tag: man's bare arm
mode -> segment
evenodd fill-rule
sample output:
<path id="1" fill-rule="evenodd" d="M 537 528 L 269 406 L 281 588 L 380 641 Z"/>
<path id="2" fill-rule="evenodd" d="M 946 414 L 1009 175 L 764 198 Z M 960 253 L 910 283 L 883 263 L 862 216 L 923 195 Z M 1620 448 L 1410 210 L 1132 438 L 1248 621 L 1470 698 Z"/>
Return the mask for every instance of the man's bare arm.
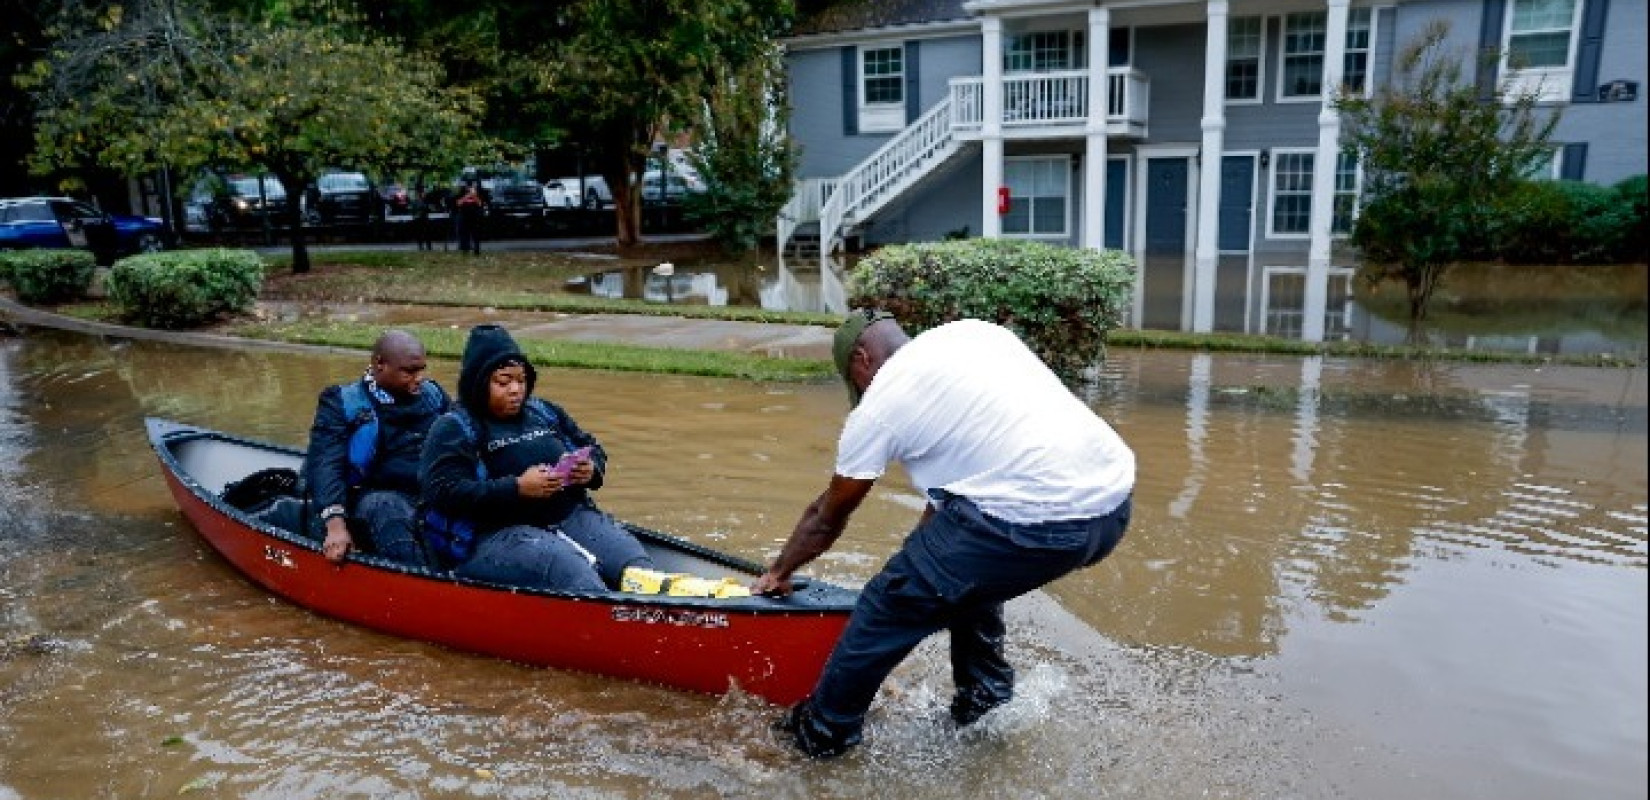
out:
<path id="1" fill-rule="evenodd" d="M 790 577 L 795 571 L 830 549 L 845 528 L 848 520 L 873 487 L 875 481 L 848 478 L 834 474 L 828 487 L 804 512 L 777 558 L 753 586 L 753 593 L 786 595 L 791 592 Z"/>

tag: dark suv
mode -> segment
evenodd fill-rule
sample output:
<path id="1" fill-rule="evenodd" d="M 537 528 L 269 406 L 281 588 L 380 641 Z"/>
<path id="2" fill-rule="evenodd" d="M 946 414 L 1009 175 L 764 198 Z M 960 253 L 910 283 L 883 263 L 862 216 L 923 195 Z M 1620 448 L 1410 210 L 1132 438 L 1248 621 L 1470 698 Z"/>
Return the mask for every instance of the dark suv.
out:
<path id="1" fill-rule="evenodd" d="M 304 200 L 305 223 L 311 225 L 346 225 L 371 223 L 377 220 L 382 209 L 382 203 L 370 180 L 361 172 L 335 172 L 321 175 L 315 185 L 306 192 Z"/>
<path id="2" fill-rule="evenodd" d="M 459 186 L 477 185 L 491 217 L 509 217 L 519 219 L 536 219 L 544 216 L 546 206 L 542 188 L 537 182 L 518 172 L 508 169 L 485 169 L 472 167 L 464 170 L 458 182 Z"/>
<path id="3" fill-rule="evenodd" d="M 268 176 L 262 177 L 262 186 L 257 176 L 208 173 L 197 182 L 186 205 L 186 223 L 190 229 L 211 231 L 252 230 L 261 228 L 267 216 L 272 226 L 281 226 L 286 209 L 287 194 L 279 179 Z"/>

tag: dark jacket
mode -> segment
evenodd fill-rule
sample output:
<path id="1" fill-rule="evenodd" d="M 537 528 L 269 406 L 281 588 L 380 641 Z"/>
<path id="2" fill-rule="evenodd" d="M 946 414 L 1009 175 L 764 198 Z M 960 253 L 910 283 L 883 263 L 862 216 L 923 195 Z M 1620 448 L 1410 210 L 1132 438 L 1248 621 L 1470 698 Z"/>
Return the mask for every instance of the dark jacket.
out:
<path id="1" fill-rule="evenodd" d="M 513 525 L 554 526 L 579 504 L 587 501 L 589 491 L 601 487 L 607 456 L 595 438 L 582 430 L 562 408 L 546 401 L 536 400 L 543 412 L 527 409 L 510 419 L 493 418 L 488 410 L 488 386 L 491 374 L 508 359 L 524 363 L 529 397 L 536 382 L 536 372 L 507 332 L 500 326 L 486 325 L 472 329 L 462 360 L 459 383 L 459 402 L 469 416 L 476 438 L 472 440 L 455 413 L 446 414 L 432 426 L 419 464 L 424 504 L 450 517 L 470 519 L 482 533 Z M 529 465 L 554 463 L 562 453 L 583 446 L 591 446 L 596 473 L 586 486 L 565 488 L 548 498 L 536 499 L 519 497 L 516 479 Z M 479 478 L 477 464 L 485 465 L 486 479 Z"/>
<path id="2" fill-rule="evenodd" d="M 347 419 L 342 396 L 344 386 L 330 386 L 320 393 L 310 434 L 305 469 L 311 500 L 317 513 L 336 503 L 350 509 L 362 491 L 380 489 L 396 490 L 417 498 L 419 491 L 419 462 L 426 436 L 434 422 L 450 408 L 450 401 L 435 405 L 426 399 L 432 395 L 402 398 L 388 404 L 372 399 L 379 426 L 375 458 L 360 485 L 350 486 L 350 438 L 360 426 L 360 420 Z"/>

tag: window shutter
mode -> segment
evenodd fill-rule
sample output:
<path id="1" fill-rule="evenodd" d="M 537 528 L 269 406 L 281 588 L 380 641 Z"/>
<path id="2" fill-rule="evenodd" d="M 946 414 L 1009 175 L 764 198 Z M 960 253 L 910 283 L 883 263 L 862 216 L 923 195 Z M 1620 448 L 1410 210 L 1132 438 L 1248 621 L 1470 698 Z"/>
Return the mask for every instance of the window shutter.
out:
<path id="1" fill-rule="evenodd" d="M 1571 143 L 1563 145 L 1563 152 L 1560 178 L 1567 180 L 1584 180 L 1586 156 L 1588 147 L 1588 143 Z"/>
<path id="2" fill-rule="evenodd" d="M 1599 68 L 1609 0 L 1585 0 L 1578 46 L 1572 98 L 1574 102 L 1598 102 L 1597 89 L 1600 82 Z"/>
<path id="3" fill-rule="evenodd" d="M 1499 68 L 1503 43 L 1502 38 L 1506 8 L 1506 0 L 1484 0 L 1480 39 L 1480 52 L 1483 57 L 1478 65 L 1477 82 L 1480 98 L 1486 101 L 1492 100 L 1495 96 L 1499 81 Z"/>
<path id="4" fill-rule="evenodd" d="M 843 119 L 843 134 L 850 136 L 858 134 L 858 59 L 859 59 L 857 46 L 848 45 L 841 48 L 841 56 Z"/>
<path id="5" fill-rule="evenodd" d="M 907 125 L 913 122 L 923 113 L 919 95 L 920 76 L 919 67 L 919 41 L 912 40 L 904 43 L 905 94 L 906 116 Z"/>

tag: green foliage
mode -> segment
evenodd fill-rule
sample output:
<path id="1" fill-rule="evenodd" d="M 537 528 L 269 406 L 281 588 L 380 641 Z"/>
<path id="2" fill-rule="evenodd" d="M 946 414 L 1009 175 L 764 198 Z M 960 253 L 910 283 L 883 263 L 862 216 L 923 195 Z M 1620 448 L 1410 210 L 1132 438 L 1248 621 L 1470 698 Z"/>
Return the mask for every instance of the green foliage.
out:
<path id="1" fill-rule="evenodd" d="M 474 127 L 481 107 L 471 92 L 442 87 L 443 72 L 437 63 L 388 43 L 349 37 L 336 26 L 301 24 L 235 24 L 184 1 L 135 5 L 110 29 L 58 41 L 41 73 L 34 164 L 39 171 L 96 164 L 133 174 L 167 165 L 189 172 L 204 165 L 267 170 L 282 179 L 294 213 L 303 188 L 329 167 L 360 168 L 382 174 L 409 168 L 452 168 L 480 149 Z M 294 235 L 294 270 L 305 271 L 308 265 L 301 236 Z"/>
<path id="2" fill-rule="evenodd" d="M 567 136 L 587 147 L 614 196 L 618 243 L 631 245 L 640 239 L 640 192 L 633 179 L 644 172 L 645 161 L 656 141 L 664 140 L 701 117 L 703 105 L 719 74 L 736 75 L 771 52 L 770 37 L 780 32 L 794 10 L 791 0 L 725 0 L 716 3 L 697 0 L 578 0 L 567 12 L 573 34 L 558 47 L 547 83 L 549 93 L 563 110 Z"/>
<path id="3" fill-rule="evenodd" d="M 1352 241 L 1366 257 L 1368 272 L 1377 279 L 1396 278 L 1406 283 L 1412 327 L 1423 319 L 1432 294 L 1451 263 L 1483 255 L 1489 248 L 1487 234 L 1498 205 L 1537 164 L 1551 155 L 1550 136 L 1559 112 L 1538 109 L 1535 95 L 1512 96 L 1504 85 L 1483 99 L 1474 83 L 1464 80 L 1461 59 L 1444 51 L 1449 31 L 1448 23 L 1433 23 L 1396 55 L 1394 81 L 1369 97 L 1341 96 L 1334 101 L 1343 118 L 1343 148 L 1359 159 L 1365 174 L 1363 208 L 1353 228 Z"/>
<path id="4" fill-rule="evenodd" d="M 1496 253 L 1505 262 L 1515 264 L 1603 264 L 1625 260 L 1625 243 L 1632 229 L 1632 206 L 1613 189 L 1583 182 L 1542 180 L 1522 184 L 1506 196 L 1492 227 Z"/>
<path id="5" fill-rule="evenodd" d="M 21 302 L 31 304 L 54 304 L 84 298 L 96 268 L 96 259 L 89 251 L 74 249 L 39 249 L 5 252 L 0 252 L 0 276 L 11 284 Z"/>
<path id="6" fill-rule="evenodd" d="M 705 192 L 687 195 L 683 204 L 687 218 L 701 226 L 729 253 L 754 251 L 762 234 L 773 229 L 776 215 L 791 195 L 796 154 L 785 131 L 789 108 L 783 91 L 785 74 L 782 53 L 772 46 L 766 54 L 738 70 L 725 65 L 714 68 L 715 77 L 708 85 L 700 126 L 702 138 L 691 159 L 706 184 Z"/>
<path id="7" fill-rule="evenodd" d="M 1647 259 L 1647 248 L 1650 244 L 1650 213 L 1646 210 L 1650 202 L 1650 179 L 1642 174 L 1623 180 L 1612 187 L 1616 200 L 1627 219 L 1627 229 L 1620 243 L 1621 252 L 1616 261 L 1623 263 L 1645 263 Z"/>
<path id="8" fill-rule="evenodd" d="M 912 334 L 962 317 L 994 321 L 1012 329 L 1059 374 L 1071 381 L 1103 355 L 1107 332 L 1120 326 L 1130 300 L 1135 271 L 1133 260 L 1122 251 L 1077 249 L 1021 240 L 976 239 L 884 247 L 859 262 L 847 278 L 850 304 L 880 307 L 894 313 Z"/>
<path id="9" fill-rule="evenodd" d="M 257 254 L 248 250 L 208 249 L 147 254 L 128 257 L 116 262 L 106 281 L 109 296 L 126 320 L 148 327 L 166 329 L 193 327 L 215 320 L 220 314 L 245 310 L 255 298 L 263 280 L 265 265 Z"/>

